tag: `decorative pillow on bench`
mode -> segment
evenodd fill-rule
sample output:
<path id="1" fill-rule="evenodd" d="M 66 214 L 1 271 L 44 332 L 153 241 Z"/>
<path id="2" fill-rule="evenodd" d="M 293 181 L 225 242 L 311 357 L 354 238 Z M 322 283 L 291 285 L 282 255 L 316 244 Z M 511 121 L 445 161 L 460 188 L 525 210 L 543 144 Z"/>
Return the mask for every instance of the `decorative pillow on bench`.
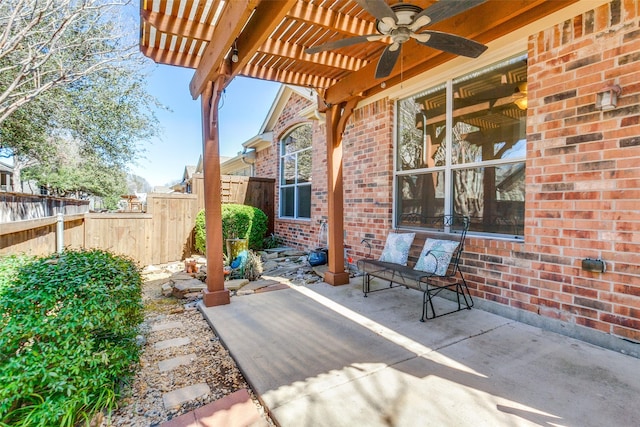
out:
<path id="1" fill-rule="evenodd" d="M 387 237 L 383 251 L 379 260 L 384 262 L 397 263 L 395 264 L 407 265 L 408 257 L 411 245 L 415 237 L 415 233 L 389 233 Z"/>
<path id="2" fill-rule="evenodd" d="M 425 244 L 418 260 L 414 268 L 416 270 L 432 273 L 438 276 L 442 276 L 446 274 L 448 266 L 451 260 L 452 256 L 459 244 L 459 242 L 448 240 L 440 240 L 427 238 Z M 431 253 L 427 255 L 430 251 Z"/>

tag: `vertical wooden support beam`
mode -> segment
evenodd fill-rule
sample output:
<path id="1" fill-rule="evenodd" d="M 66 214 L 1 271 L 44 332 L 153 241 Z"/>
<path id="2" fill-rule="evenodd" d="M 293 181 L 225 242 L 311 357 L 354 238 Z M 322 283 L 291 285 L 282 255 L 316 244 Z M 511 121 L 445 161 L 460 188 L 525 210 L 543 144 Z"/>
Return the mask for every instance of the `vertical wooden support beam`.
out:
<path id="1" fill-rule="evenodd" d="M 221 206 L 221 180 L 219 146 L 218 111 L 218 103 L 224 87 L 224 76 L 220 76 L 215 82 L 209 82 L 205 90 L 201 95 L 203 132 L 203 155 L 204 195 L 206 230 L 207 286 L 203 296 L 203 302 L 206 307 L 229 304 L 230 300 L 229 291 L 224 288 L 223 255 L 222 219 Z"/>
<path id="2" fill-rule="evenodd" d="M 349 284 L 349 273 L 344 271 L 344 214 L 343 177 L 343 159 L 342 138 L 346 123 L 360 98 L 353 98 L 345 104 L 331 106 L 326 113 L 327 162 L 328 184 L 328 270 L 324 276 L 324 281 L 335 286 Z"/>

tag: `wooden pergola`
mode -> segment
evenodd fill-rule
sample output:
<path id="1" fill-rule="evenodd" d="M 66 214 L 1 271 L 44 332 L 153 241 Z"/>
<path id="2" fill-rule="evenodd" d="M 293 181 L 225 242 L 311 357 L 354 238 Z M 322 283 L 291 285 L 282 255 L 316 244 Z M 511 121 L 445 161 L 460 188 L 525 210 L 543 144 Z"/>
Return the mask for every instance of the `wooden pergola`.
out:
<path id="1" fill-rule="evenodd" d="M 390 41 L 386 39 L 358 44 L 312 55 L 306 54 L 305 49 L 342 38 L 376 33 L 376 20 L 360 6 L 364 0 L 141 0 L 141 20 L 140 47 L 142 53 L 158 63 L 195 69 L 189 89 L 194 99 L 201 98 L 203 125 L 203 147 L 208 273 L 204 302 L 206 306 L 229 304 L 229 294 L 224 287 L 223 270 L 218 119 L 218 102 L 222 92 L 235 76 L 243 76 L 314 88 L 318 94 L 318 109 L 326 113 L 326 135 L 328 168 L 329 256 L 325 281 L 333 285 L 348 284 L 348 273 L 344 271 L 343 236 L 342 134 L 349 118 L 359 101 L 451 60 L 454 55 L 420 45 L 412 40 L 403 44 L 399 60 L 388 77 L 379 80 L 374 77 L 377 60 Z M 456 34 L 486 44 L 573 3 L 578 0 L 489 0 L 472 9 L 436 23 L 428 29 Z M 432 0 L 408 0 L 423 10 L 436 2 Z M 399 3 L 395 0 L 387 0 L 388 4 Z"/>

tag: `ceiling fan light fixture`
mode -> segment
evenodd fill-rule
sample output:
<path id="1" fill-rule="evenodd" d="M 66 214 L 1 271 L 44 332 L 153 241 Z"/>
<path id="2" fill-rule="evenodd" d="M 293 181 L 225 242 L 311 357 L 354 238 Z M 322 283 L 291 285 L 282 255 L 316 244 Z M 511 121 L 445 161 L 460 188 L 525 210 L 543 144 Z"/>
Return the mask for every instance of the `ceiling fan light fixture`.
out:
<path id="1" fill-rule="evenodd" d="M 422 8 L 411 4 L 399 3 L 390 6 L 398 19 L 392 25 L 386 18 L 384 21 L 380 20 L 376 20 L 376 29 L 382 34 L 389 34 L 400 25 L 401 26 L 408 26 L 412 24 L 414 16 L 422 11 Z"/>
<path id="2" fill-rule="evenodd" d="M 528 100 L 526 96 L 522 96 L 524 97 L 519 98 L 514 101 L 514 104 L 521 110 L 526 110 L 528 106 Z"/>
<path id="3" fill-rule="evenodd" d="M 517 86 L 518 92 L 516 92 L 516 95 L 520 95 L 513 101 L 518 108 L 522 110 L 526 110 L 528 106 L 528 99 L 527 95 L 528 91 L 528 85 L 527 81 L 522 83 Z"/>

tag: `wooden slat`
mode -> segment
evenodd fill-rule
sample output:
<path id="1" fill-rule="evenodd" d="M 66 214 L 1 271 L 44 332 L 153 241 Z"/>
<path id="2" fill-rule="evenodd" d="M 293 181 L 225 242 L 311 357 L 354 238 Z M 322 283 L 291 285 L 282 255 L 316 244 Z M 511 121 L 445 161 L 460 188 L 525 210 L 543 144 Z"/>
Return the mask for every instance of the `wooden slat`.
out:
<path id="1" fill-rule="evenodd" d="M 204 90 L 208 82 L 216 80 L 216 73 L 219 73 L 225 56 L 229 50 L 251 14 L 258 3 L 257 0 L 234 0 L 236 1 L 227 2 L 218 24 L 215 27 L 212 39 L 216 43 L 209 43 L 206 48 L 196 71 L 190 83 L 190 89 L 193 99 L 197 99 Z"/>
<path id="2" fill-rule="evenodd" d="M 168 34 L 189 38 L 202 40 L 207 42 L 212 39 L 214 31 L 214 27 L 210 25 L 189 20 L 185 18 L 180 18 L 162 13 L 142 10 L 141 17 L 147 24 L 153 26 L 159 31 Z"/>

